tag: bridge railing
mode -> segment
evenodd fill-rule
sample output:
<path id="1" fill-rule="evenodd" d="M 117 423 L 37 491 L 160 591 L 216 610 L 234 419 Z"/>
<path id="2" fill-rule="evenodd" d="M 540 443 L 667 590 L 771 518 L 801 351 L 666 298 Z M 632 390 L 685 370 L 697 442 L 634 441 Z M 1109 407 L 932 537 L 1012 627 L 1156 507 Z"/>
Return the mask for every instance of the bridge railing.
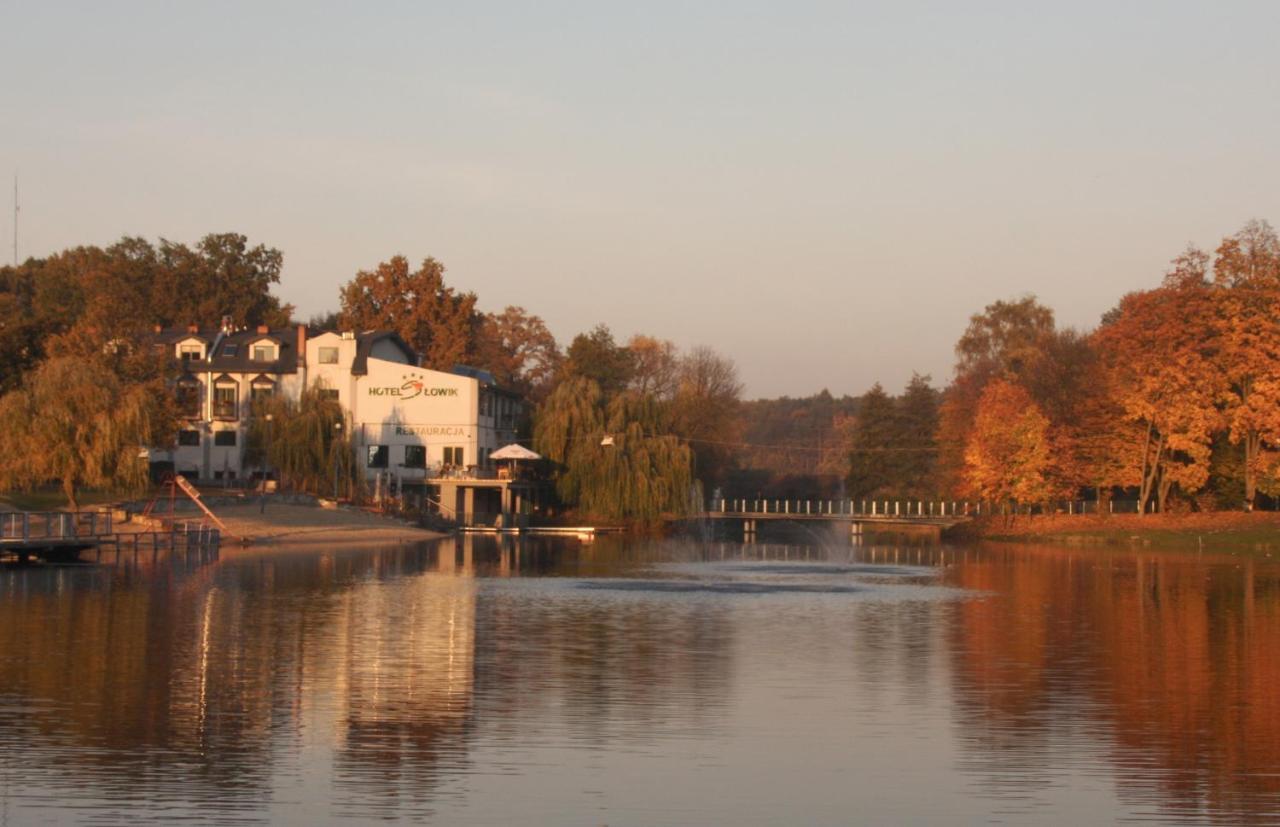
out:
<path id="1" fill-rule="evenodd" d="M 818 499 L 722 498 L 709 501 L 707 513 L 814 516 L 844 516 L 937 518 L 990 516 L 997 515 L 1137 513 L 1137 502 L 1133 500 L 1069 500 L 1030 504 L 998 503 L 980 501 L 919 499 Z"/>

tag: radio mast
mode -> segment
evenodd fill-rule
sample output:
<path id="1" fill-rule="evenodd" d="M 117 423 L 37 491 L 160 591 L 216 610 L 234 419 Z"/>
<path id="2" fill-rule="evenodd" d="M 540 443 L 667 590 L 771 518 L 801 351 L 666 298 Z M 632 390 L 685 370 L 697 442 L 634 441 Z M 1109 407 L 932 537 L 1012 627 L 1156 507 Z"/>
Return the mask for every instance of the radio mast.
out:
<path id="1" fill-rule="evenodd" d="M 18 222 L 19 213 L 18 178 L 15 173 L 14 178 L 13 226 L 13 264 L 15 268 L 18 266 Z"/>

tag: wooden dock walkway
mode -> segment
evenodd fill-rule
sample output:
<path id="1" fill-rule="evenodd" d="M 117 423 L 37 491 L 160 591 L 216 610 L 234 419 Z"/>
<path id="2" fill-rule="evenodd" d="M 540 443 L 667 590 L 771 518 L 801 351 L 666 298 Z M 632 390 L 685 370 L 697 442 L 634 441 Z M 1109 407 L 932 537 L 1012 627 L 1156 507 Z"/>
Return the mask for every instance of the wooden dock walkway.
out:
<path id="1" fill-rule="evenodd" d="M 116 532 L 110 512 L 0 512 L 0 562 L 63 564 L 112 561 L 117 562 L 127 555 L 136 560 L 149 556 L 154 561 L 162 554 L 195 554 L 203 558 L 217 553 L 221 539 L 221 530 L 203 523 L 174 523 L 166 531 Z"/>

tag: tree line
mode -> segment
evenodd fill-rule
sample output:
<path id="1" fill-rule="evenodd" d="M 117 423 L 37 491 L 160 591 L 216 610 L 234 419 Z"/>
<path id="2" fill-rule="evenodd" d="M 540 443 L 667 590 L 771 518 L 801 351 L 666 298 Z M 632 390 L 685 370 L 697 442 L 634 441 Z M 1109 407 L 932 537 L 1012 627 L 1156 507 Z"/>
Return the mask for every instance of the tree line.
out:
<path id="1" fill-rule="evenodd" d="M 0 491 L 59 482 L 72 506 L 81 487 L 136 491 L 147 483 L 147 463 L 139 461 L 139 448 L 172 446 L 181 420 L 172 389 L 179 369 L 167 355 L 136 346 L 154 326 L 191 325 L 213 329 L 227 317 L 235 327 L 291 325 L 294 308 L 275 297 L 284 255 L 237 234 L 213 234 L 192 245 L 127 237 L 108 247 L 83 246 L 0 269 L 0 422 Z M 311 319 L 312 330 L 392 329 L 421 354 L 424 366 L 443 371 L 463 364 L 490 372 L 499 384 L 523 393 L 534 405 L 521 430 L 549 459 L 563 505 L 607 518 L 646 519 L 689 511 L 698 480 L 717 480 L 729 462 L 741 387 L 733 362 L 706 347 L 681 352 L 672 342 L 640 334 L 620 345 L 605 325 L 585 331 L 562 349 L 541 318 L 517 306 L 482 313 L 476 295 L 448 285 L 444 265 L 430 256 L 415 268 L 401 255 L 355 274 L 339 291 L 337 311 Z M 348 462 L 352 446 L 331 426 L 342 414 L 318 395 L 305 393 L 299 401 L 272 400 L 250 424 L 245 461 L 268 461 L 295 487 L 320 493 L 339 475 L 345 487 L 359 485 L 359 476 Z"/>
<path id="2" fill-rule="evenodd" d="M 955 376 L 940 390 L 919 374 L 895 397 L 878 384 L 860 396 L 744 401 L 734 362 L 708 347 L 681 350 L 669 341 L 640 334 L 620 343 L 604 324 L 580 333 L 562 348 L 540 317 L 516 306 L 481 312 L 477 295 L 448 285 L 444 264 L 429 256 L 416 267 L 400 255 L 358 272 L 339 290 L 337 311 L 310 320 L 314 329 L 393 329 L 423 356 L 425 366 L 446 371 L 459 363 L 483 369 L 534 403 L 521 432 L 550 462 L 562 505 L 606 518 L 641 519 L 689 512 L 698 497 L 717 488 L 727 495 L 970 497 L 1027 504 L 1079 497 L 1133 497 L 1142 511 L 1252 507 L 1280 496 L 1280 242 L 1268 223 L 1254 220 L 1209 252 L 1190 247 L 1175 258 L 1162 283 L 1126 296 L 1090 331 L 1057 327 L 1052 310 L 1031 297 L 995 302 L 973 316 L 956 346 Z M 236 234 L 214 234 L 192 245 L 127 237 L 109 247 L 78 247 L 0 270 L 0 457 L 0 488 L 61 482 L 71 501 L 77 487 L 136 487 L 146 482 L 136 457 L 139 445 L 171 445 L 180 419 L 171 391 L 176 369 L 167 357 L 130 346 L 155 325 L 217 326 L 226 315 L 238 326 L 289 324 L 294 309 L 274 296 L 284 255 Z M 347 446 L 306 442 L 337 414 L 309 398 L 272 417 L 285 429 L 272 451 L 297 487 L 319 490 Z M 265 451 L 254 432 L 246 450 L 255 457 Z"/>
<path id="3" fill-rule="evenodd" d="M 995 302 L 973 317 L 957 344 L 955 376 L 946 390 L 932 399 L 917 378 L 899 400 L 887 400 L 877 386 L 865 396 L 849 444 L 851 490 L 858 494 L 969 496 L 992 501 L 1032 504 L 1089 496 L 1102 501 L 1118 495 L 1135 498 L 1140 513 L 1178 509 L 1253 509 L 1263 497 L 1273 507 L 1280 490 L 1280 240 L 1266 221 L 1251 221 L 1209 253 L 1192 246 L 1176 257 L 1160 285 L 1127 295 L 1090 331 L 1056 327 L 1053 311 L 1031 297 Z"/>

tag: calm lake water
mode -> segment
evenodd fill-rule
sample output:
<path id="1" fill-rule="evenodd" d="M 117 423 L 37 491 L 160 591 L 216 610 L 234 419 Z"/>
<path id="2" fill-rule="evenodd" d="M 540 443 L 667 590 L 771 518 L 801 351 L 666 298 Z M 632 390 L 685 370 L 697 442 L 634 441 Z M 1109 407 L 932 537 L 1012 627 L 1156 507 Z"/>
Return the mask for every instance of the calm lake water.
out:
<path id="1" fill-rule="evenodd" d="M 220 559 L 101 568 L 0 570 L 0 824 L 296 823 L 396 820 L 440 824 L 843 824 L 854 823 L 1280 823 L 1280 567 L 1264 558 L 1038 547 L 775 545 L 670 541 L 502 541 L 480 537 L 384 550 L 275 554 L 224 551 Z"/>

